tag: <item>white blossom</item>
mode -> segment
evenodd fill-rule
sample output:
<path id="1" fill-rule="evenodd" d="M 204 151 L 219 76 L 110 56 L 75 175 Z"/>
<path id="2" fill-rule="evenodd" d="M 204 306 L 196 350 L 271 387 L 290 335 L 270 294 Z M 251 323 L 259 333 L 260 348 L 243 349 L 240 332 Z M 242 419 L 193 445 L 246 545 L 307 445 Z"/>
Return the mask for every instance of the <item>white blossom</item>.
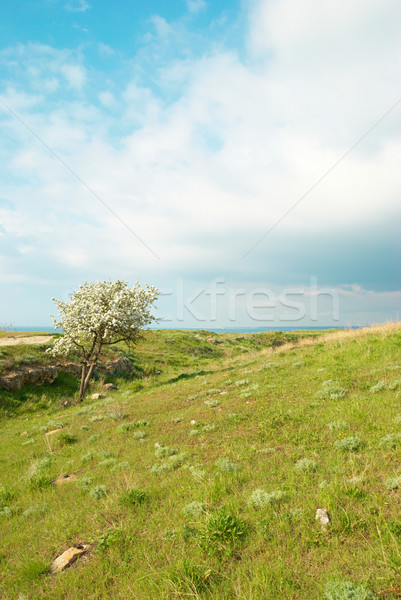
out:
<path id="1" fill-rule="evenodd" d="M 152 286 L 141 287 L 138 282 L 130 289 L 125 281 L 84 282 L 67 303 L 52 298 L 59 312 L 59 318 L 52 317 L 55 328 L 63 330 L 64 335 L 57 339 L 49 351 L 54 355 L 67 355 L 73 350 L 78 352 L 82 358 L 82 364 L 89 367 L 96 363 L 104 346 L 123 341 L 127 343 L 135 343 L 139 335 L 140 329 L 156 319 L 151 311 L 152 305 L 157 297 L 158 290 Z"/>

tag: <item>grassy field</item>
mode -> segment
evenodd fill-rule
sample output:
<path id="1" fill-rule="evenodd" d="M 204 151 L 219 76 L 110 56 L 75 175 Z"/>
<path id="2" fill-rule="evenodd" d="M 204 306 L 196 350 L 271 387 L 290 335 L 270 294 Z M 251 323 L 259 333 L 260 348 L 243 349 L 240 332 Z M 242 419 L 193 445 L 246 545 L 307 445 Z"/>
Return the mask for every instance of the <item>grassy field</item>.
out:
<path id="1" fill-rule="evenodd" d="M 205 332 L 148 332 L 131 356 L 135 366 L 135 378 L 116 380 L 119 388 L 100 400 L 71 403 L 77 383 L 72 377 L 60 376 L 53 385 L 0 394 L 2 417 L 0 424 L 0 597 L 6 599 L 127 599 L 162 600 L 184 598 L 233 600 L 366 600 L 373 598 L 392 600 L 401 599 L 401 460 L 401 326 L 390 325 L 365 331 L 290 334 L 218 335 Z M 90 543 L 91 551 L 66 571 L 54 576 L 48 570 L 54 558 L 72 545 Z M 314 518 L 317 508 L 328 509 L 332 523 L 323 530 Z M 76 476 L 62 485 L 51 484 L 56 477 L 67 474 Z M 102 381 L 93 382 L 91 391 L 102 391 Z M 1 361 L 10 360 L 9 349 L 2 349 Z"/>

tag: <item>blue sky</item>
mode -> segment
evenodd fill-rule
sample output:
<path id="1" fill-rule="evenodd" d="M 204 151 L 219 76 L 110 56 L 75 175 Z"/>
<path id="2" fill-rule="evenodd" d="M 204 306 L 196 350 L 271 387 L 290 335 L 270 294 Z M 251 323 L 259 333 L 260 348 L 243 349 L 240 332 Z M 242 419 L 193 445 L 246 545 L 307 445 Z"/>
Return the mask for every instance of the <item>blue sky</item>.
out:
<path id="1" fill-rule="evenodd" d="M 163 291 L 158 307 L 169 326 L 200 327 L 294 326 L 364 324 L 396 319 L 400 305 L 400 214 L 401 92 L 398 84 L 401 66 L 400 3 L 396 0 L 341 0 L 335 4 L 312 0 L 174 1 L 18 0 L 3 8 L 0 26 L 0 272 L 0 325 L 46 325 L 53 310 L 51 297 L 65 298 L 85 280 L 122 279 L 157 285 Z"/>

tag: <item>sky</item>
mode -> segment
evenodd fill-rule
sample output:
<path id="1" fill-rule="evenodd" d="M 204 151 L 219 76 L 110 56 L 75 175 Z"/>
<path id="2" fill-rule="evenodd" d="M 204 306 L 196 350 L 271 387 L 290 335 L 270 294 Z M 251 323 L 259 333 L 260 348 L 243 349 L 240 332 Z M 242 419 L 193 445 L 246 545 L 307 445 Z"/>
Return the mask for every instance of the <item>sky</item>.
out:
<path id="1" fill-rule="evenodd" d="M 400 231 L 401 157 L 401 3 L 397 0 L 236 0 L 115 0 L 18 0 L 3 4 L 0 31 L 0 327 L 47 326 L 54 311 L 53 297 L 65 300 L 85 281 L 121 279 L 159 287 L 158 315 L 163 327 L 243 327 L 364 325 L 398 319 L 401 311 Z"/>

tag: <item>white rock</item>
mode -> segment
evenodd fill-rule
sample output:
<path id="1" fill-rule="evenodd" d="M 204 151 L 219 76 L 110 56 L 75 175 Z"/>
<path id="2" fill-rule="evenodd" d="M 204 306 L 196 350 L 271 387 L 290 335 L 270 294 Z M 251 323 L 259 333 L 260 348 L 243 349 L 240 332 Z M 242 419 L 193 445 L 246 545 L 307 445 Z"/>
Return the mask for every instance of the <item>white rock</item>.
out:
<path id="1" fill-rule="evenodd" d="M 89 545 L 82 544 L 70 548 L 63 553 L 54 560 L 51 566 L 52 573 L 57 573 L 64 570 L 69 567 L 81 556 L 86 553 L 89 549 Z"/>
<path id="2" fill-rule="evenodd" d="M 91 399 L 94 400 L 96 400 L 101 399 L 105 397 L 103 394 L 99 393 L 95 393 L 91 395 Z"/>
<path id="3" fill-rule="evenodd" d="M 317 509 L 316 512 L 315 516 L 315 520 L 317 520 L 320 522 L 321 528 L 323 528 L 327 527 L 330 523 L 330 517 L 328 511 L 325 509 Z"/>

